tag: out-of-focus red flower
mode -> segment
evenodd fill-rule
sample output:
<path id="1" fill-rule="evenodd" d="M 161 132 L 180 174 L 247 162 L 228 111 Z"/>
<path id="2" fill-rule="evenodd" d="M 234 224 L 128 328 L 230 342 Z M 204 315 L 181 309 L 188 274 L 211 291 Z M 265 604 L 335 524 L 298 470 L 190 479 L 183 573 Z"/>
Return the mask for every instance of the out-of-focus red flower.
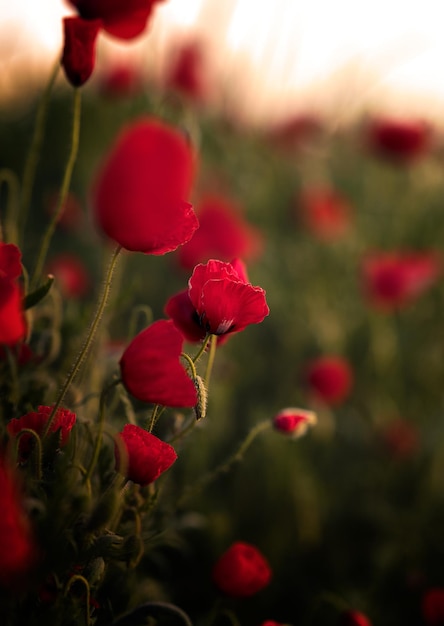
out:
<path id="1" fill-rule="evenodd" d="M 177 50 L 172 52 L 170 66 L 166 72 L 166 85 L 168 88 L 179 92 L 193 101 L 199 103 L 205 102 L 209 93 L 209 83 L 204 48 L 202 43 L 194 40 L 183 43 Z"/>
<path id="2" fill-rule="evenodd" d="M 422 614 L 426 624 L 429 626 L 443 626 L 444 622 L 444 588 L 438 587 L 434 587 L 427 590 L 424 594 L 422 600 Z"/>
<path id="3" fill-rule="evenodd" d="M 12 436 L 16 436 L 24 429 L 30 429 L 36 432 L 40 436 L 44 431 L 53 407 L 47 406 L 39 406 L 37 411 L 30 412 L 18 418 L 11 419 L 7 425 L 7 431 Z M 76 420 L 76 414 L 64 408 L 59 408 L 56 413 L 53 421 L 49 430 L 52 433 L 59 431 L 60 443 L 60 447 L 64 447 L 68 443 L 70 434 Z M 32 450 L 33 440 L 32 434 L 25 433 L 20 437 L 19 448 L 20 455 L 23 460 L 27 458 Z"/>
<path id="4" fill-rule="evenodd" d="M 404 459 L 412 457 L 418 450 L 420 442 L 417 428 L 412 423 L 400 418 L 392 421 L 382 429 L 380 434 L 384 445 L 388 452 L 395 458 Z"/>
<path id="5" fill-rule="evenodd" d="M 47 266 L 47 272 L 54 275 L 57 283 L 62 293 L 65 297 L 75 299 L 84 297 L 89 292 L 91 285 L 89 274 L 86 268 L 79 258 L 73 254 L 67 253 L 56 255 L 51 259 Z"/>
<path id="6" fill-rule="evenodd" d="M 97 177 L 93 192 L 94 213 L 96 221 L 107 236 L 128 250 L 160 255 L 171 251 L 189 240 L 199 225 L 191 205 L 187 201 L 191 188 L 195 166 L 194 154 L 187 140 L 179 131 L 156 119 L 142 118 L 132 123 L 119 135 Z"/>
<path id="7" fill-rule="evenodd" d="M 23 313 L 22 302 L 22 295 L 19 286 L 7 278 L 0 277 L 0 344 L 11 346 L 23 339 L 26 335 L 26 325 Z"/>
<path id="8" fill-rule="evenodd" d="M 254 595 L 268 585 L 271 579 L 272 574 L 270 566 L 266 559 L 256 547 L 250 544 L 243 542 L 235 542 L 219 559 L 214 566 L 212 574 L 213 580 L 217 587 L 226 594 L 232 597 L 246 597 Z"/>
<path id="9" fill-rule="evenodd" d="M 273 419 L 273 425 L 276 430 L 290 436 L 297 438 L 302 436 L 307 432 L 308 428 L 317 424 L 317 417 L 314 412 L 297 408 L 285 408 L 275 415 Z"/>
<path id="10" fill-rule="evenodd" d="M 124 471 L 127 478 L 140 485 L 147 485 L 153 482 L 175 462 L 177 455 L 173 447 L 142 428 L 128 423 L 118 435 L 123 444 L 127 454 L 124 465 Z M 119 447 L 116 443 L 115 449 L 117 469 L 119 469 L 122 464 Z"/>
<path id="11" fill-rule="evenodd" d="M 357 611 L 350 610 L 342 613 L 339 620 L 339 626 L 373 626 L 367 616 L 362 613 Z"/>
<path id="12" fill-rule="evenodd" d="M 127 40 L 135 37 L 142 33 L 145 29 L 154 7 L 160 0 L 67 0 L 71 5 L 76 8 L 80 16 L 86 20 L 93 20 L 100 19 L 103 23 L 103 29 L 110 34 L 117 38 Z"/>
<path id="13" fill-rule="evenodd" d="M 31 571 L 35 564 L 37 556 L 37 550 L 32 535 L 31 525 L 25 514 L 18 480 L 4 458 L 0 458 L 0 465 L 0 586 L 23 589 L 24 579 Z"/>
<path id="14" fill-rule="evenodd" d="M 224 336 L 241 331 L 250 324 L 260 323 L 270 313 L 265 297 L 265 292 L 262 288 L 253 286 L 248 282 L 243 264 L 236 260 L 229 264 L 218 260 L 211 260 L 204 264 L 200 264 L 196 266 L 190 279 L 188 292 L 181 292 L 169 299 L 165 307 L 165 312 L 173 321 L 188 341 L 199 341 L 205 337 L 207 333 Z"/>
<path id="15" fill-rule="evenodd" d="M 430 147 L 431 134 L 429 125 L 422 120 L 408 119 L 380 118 L 372 121 L 369 125 L 367 131 L 369 148 L 381 156 L 399 162 L 411 162 L 417 159 L 428 151 Z"/>
<path id="16" fill-rule="evenodd" d="M 141 71 L 134 63 L 115 62 L 108 65 L 102 72 L 99 85 L 100 93 L 105 96 L 111 98 L 119 98 L 132 97 L 141 90 L 143 82 Z"/>
<path id="17" fill-rule="evenodd" d="M 67 17 L 63 19 L 64 33 L 64 46 L 61 62 L 67 78 L 74 87 L 80 87 L 88 80 L 92 73 L 95 65 L 95 57 L 96 41 L 99 30 L 102 24 L 101 20 L 85 20 L 76 16 L 71 17 Z"/>
<path id="18" fill-rule="evenodd" d="M 332 355 L 320 357 L 311 361 L 307 366 L 306 371 L 306 381 L 310 390 L 315 397 L 330 405 L 338 405 L 348 396 L 353 384 L 353 372 L 348 362 L 341 357 Z"/>
<path id="19" fill-rule="evenodd" d="M 141 401 L 173 407 L 191 407 L 197 404 L 197 394 L 195 386 L 179 359 L 182 352 L 183 338 L 181 334 L 170 320 L 159 320 L 138 334 L 127 347 L 120 360 L 120 365 L 123 384 L 132 395 Z"/>
<path id="20" fill-rule="evenodd" d="M 280 148 L 286 150 L 290 150 L 297 149 L 306 144 L 320 134 L 323 125 L 319 117 L 311 113 L 298 113 L 289 116 L 273 126 L 269 132 L 269 139 Z"/>
<path id="21" fill-rule="evenodd" d="M 66 197 L 62 211 L 57 223 L 61 228 L 69 232 L 77 230 L 81 226 L 83 218 L 83 210 L 79 200 L 74 193 L 69 192 Z M 48 195 L 46 202 L 46 210 L 51 217 L 57 209 L 59 198 L 59 192 L 53 192 Z"/>
<path id="22" fill-rule="evenodd" d="M 243 219 L 237 206 L 226 198 L 215 196 L 208 196 L 202 200 L 197 209 L 197 213 L 200 226 L 189 241 L 177 251 L 180 263 L 184 268 L 191 269 L 198 263 L 206 261 L 211 258 L 217 258 L 223 261 L 228 261 L 236 257 L 240 257 L 247 260 L 256 258 L 262 249 L 262 237 L 260 233 Z"/>
<path id="23" fill-rule="evenodd" d="M 381 310 L 391 311 L 406 305 L 421 295 L 435 283 L 441 272 L 441 260 L 435 252 L 387 252 L 385 253 L 374 253 L 366 257 L 363 262 L 362 271 L 364 286 L 364 291 L 371 305 Z"/>
<path id="24" fill-rule="evenodd" d="M 18 279 L 22 272 L 21 261 L 21 250 L 14 244 L 8 244 L 0 242 L 0 277 L 6 278 L 12 280 Z"/>
<path id="25" fill-rule="evenodd" d="M 282 623 L 271 620 L 267 620 L 260 625 L 262 626 L 284 626 Z"/>
<path id="26" fill-rule="evenodd" d="M 22 299 L 22 290 L 18 284 L 17 280 L 21 274 L 21 253 L 18 247 L 13 244 L 0 243 L 0 345 L 13 346 L 25 338 L 27 329 L 24 315 Z"/>
<path id="27" fill-rule="evenodd" d="M 348 201 L 333 189 L 319 187 L 321 188 L 312 188 L 304 190 L 299 199 L 297 205 L 301 215 L 302 221 L 308 231 L 317 237 L 324 240 L 333 240 L 345 234 L 350 226 L 352 211 L 351 206 Z"/>

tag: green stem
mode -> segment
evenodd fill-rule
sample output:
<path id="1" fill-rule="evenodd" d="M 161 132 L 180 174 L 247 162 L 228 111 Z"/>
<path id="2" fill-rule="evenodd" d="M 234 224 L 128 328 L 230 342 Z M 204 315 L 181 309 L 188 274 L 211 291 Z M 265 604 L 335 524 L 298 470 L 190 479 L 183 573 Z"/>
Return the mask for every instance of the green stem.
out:
<path id="1" fill-rule="evenodd" d="M 83 345 L 69 373 L 54 405 L 43 434 L 44 438 L 48 432 L 55 417 L 56 412 L 61 405 L 66 394 L 71 384 L 78 373 L 87 355 L 95 336 L 98 327 L 101 320 L 109 297 L 112 280 L 118 257 L 121 250 L 119 245 L 114 251 L 110 262 L 108 268 L 100 299 L 91 325 Z"/>
<path id="2" fill-rule="evenodd" d="M 241 443 L 236 451 L 227 459 L 218 466 L 212 471 L 202 477 L 201 480 L 195 483 L 187 489 L 184 492 L 180 498 L 178 504 L 180 506 L 191 497 L 196 495 L 221 475 L 228 472 L 232 467 L 234 465 L 242 460 L 247 450 L 259 434 L 268 429 L 271 428 L 272 424 L 270 420 L 266 420 L 259 423 L 250 430 L 246 437 Z"/>
<path id="3" fill-rule="evenodd" d="M 217 341 L 218 339 L 217 335 L 211 335 L 210 343 L 210 347 L 205 376 L 205 382 L 207 391 L 208 393 L 210 378 L 214 363 L 217 345 Z"/>
<path id="4" fill-rule="evenodd" d="M 84 478 L 84 483 L 89 483 L 94 469 L 99 457 L 105 422 L 105 409 L 106 399 L 109 393 L 116 385 L 120 383 L 120 379 L 114 381 L 109 385 L 103 389 L 100 396 L 99 409 L 98 431 L 95 443 L 92 457 Z"/>
<path id="5" fill-rule="evenodd" d="M 5 208 L 3 225 L 0 224 L 0 241 L 11 243 L 18 245 L 18 235 L 17 226 L 14 217 L 16 215 L 19 204 L 19 193 L 20 187 L 18 177 L 12 170 L 6 168 L 0 169 L 0 188 L 4 183 L 7 187 L 7 199 Z"/>
<path id="6" fill-rule="evenodd" d="M 194 378 L 195 380 L 197 376 L 197 372 L 194 361 L 187 353 L 182 353 L 181 355 L 187 362 L 190 368 L 193 380 Z"/>
<path id="7" fill-rule="evenodd" d="M 31 282 L 31 289 L 34 289 L 38 284 L 46 259 L 50 243 L 56 227 L 64 208 L 71 181 L 72 175 L 78 152 L 80 132 L 81 106 L 81 90 L 77 87 L 74 91 L 74 100 L 70 151 L 67 162 L 56 209 L 45 233 L 43 237 L 33 276 Z"/>
<path id="8" fill-rule="evenodd" d="M 160 405 L 156 404 L 153 409 L 151 416 L 149 425 L 148 430 L 151 433 L 162 414 L 165 410 L 165 406 Z"/>
<path id="9" fill-rule="evenodd" d="M 38 160 L 40 155 L 49 103 L 51 93 L 61 64 L 58 58 L 49 77 L 48 82 L 42 96 L 37 112 L 33 135 L 25 164 L 22 183 L 21 204 L 21 214 L 19 215 L 18 224 L 19 231 L 23 237 L 28 212 L 31 200 L 35 177 Z"/>
<path id="10" fill-rule="evenodd" d="M 204 339 L 200 348 L 196 355 L 193 358 L 193 362 L 196 364 L 206 349 L 211 336 L 209 333 Z"/>

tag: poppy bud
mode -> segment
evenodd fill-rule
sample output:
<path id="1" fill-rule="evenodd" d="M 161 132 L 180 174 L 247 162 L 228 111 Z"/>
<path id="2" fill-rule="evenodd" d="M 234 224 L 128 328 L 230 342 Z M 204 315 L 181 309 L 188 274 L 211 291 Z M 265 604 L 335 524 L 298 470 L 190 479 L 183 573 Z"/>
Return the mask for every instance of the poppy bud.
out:
<path id="1" fill-rule="evenodd" d="M 269 584 L 272 575 L 270 567 L 266 559 L 255 546 L 242 542 L 236 542 L 224 553 L 216 563 L 213 570 L 213 581 L 219 589 L 228 595 L 234 597 L 247 597 L 255 594 Z"/>
<path id="2" fill-rule="evenodd" d="M 102 23 L 101 20 L 85 20 L 79 17 L 67 17 L 63 19 L 64 31 L 64 45 L 62 58 L 61 62 L 68 80 L 75 87 L 80 87 L 88 80 L 92 73 L 95 65 L 95 55 L 96 39 Z"/>

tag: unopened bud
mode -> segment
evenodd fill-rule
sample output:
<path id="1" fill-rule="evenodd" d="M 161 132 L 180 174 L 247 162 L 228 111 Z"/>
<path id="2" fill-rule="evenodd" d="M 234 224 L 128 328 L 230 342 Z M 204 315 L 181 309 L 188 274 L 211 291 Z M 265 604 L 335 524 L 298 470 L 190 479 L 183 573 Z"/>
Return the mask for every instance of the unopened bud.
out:
<path id="1" fill-rule="evenodd" d="M 194 383 L 196 388 L 197 394 L 197 403 L 194 408 L 196 419 L 198 421 L 202 419 L 206 416 L 208 397 L 207 391 L 203 380 L 198 374 L 194 379 Z"/>

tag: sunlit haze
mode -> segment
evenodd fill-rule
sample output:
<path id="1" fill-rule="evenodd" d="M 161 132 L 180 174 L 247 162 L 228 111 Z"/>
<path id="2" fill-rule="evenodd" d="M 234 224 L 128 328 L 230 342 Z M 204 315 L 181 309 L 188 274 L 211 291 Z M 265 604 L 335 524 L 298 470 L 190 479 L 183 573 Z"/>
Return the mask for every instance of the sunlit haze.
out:
<path id="1" fill-rule="evenodd" d="M 375 0 L 365 3 L 348 0 L 309 0 L 276 0 L 260 3 L 255 0 L 167 0 L 157 6 L 151 29 L 135 42 L 122 44 L 108 37 L 100 38 L 101 55 L 122 55 L 151 58 L 176 38 L 190 32 L 204 39 L 217 74 L 225 85 L 235 85 L 241 104 L 257 117 L 283 113 L 290 109 L 325 111 L 333 115 L 346 116 L 381 107 L 400 113 L 415 113 L 439 119 L 444 108 L 444 91 L 442 19 L 444 12 L 443 0 Z M 0 84 L 4 92 L 22 70 L 36 73 L 49 67 L 61 47 L 61 17 L 72 13 L 69 5 L 61 0 L 14 0 L 1 7 L 0 44 L 6 62 Z"/>

